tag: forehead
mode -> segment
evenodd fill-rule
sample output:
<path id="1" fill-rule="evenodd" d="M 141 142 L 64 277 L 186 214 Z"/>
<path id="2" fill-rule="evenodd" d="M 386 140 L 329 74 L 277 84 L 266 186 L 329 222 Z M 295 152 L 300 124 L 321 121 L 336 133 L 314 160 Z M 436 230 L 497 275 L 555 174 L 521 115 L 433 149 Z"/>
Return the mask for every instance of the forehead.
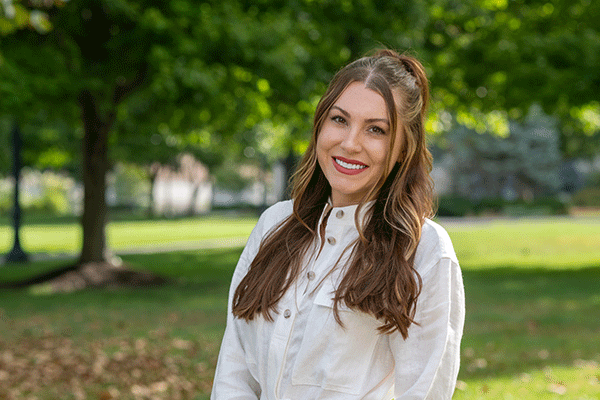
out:
<path id="1" fill-rule="evenodd" d="M 391 93 L 394 99 L 389 99 L 390 104 L 386 104 L 385 98 L 377 91 L 368 87 L 364 82 L 351 82 L 344 90 L 332 106 L 337 106 L 341 108 L 347 107 L 351 109 L 346 111 L 356 110 L 361 112 L 361 114 L 378 114 L 378 118 L 383 118 L 390 117 L 388 114 L 388 107 L 396 110 L 396 114 L 394 119 L 398 120 L 399 114 L 398 106 L 401 99 L 400 93 L 392 88 Z"/>
<path id="2" fill-rule="evenodd" d="M 353 82 L 343 91 L 333 105 L 341 108 L 348 112 L 351 112 L 357 114 L 377 114 L 377 117 L 382 118 L 387 117 L 387 106 L 385 100 L 378 92 L 366 87 L 363 82 Z"/>

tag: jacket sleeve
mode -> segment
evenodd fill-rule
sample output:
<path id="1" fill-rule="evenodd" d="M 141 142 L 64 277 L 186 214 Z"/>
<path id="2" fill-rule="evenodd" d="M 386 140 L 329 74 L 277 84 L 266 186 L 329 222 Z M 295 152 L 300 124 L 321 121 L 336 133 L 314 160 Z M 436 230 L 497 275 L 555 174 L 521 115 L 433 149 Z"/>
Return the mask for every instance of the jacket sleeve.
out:
<path id="1" fill-rule="evenodd" d="M 259 384 L 248 368 L 239 330 L 239 321 L 236 322 L 232 313 L 232 301 L 234 292 L 247 271 L 259 248 L 263 233 L 264 219 L 264 213 L 252 232 L 236 266 L 229 291 L 227 317 L 227 322 L 217 364 L 211 396 L 211 400 L 257 400 L 260 396 L 261 390 Z"/>
<path id="2" fill-rule="evenodd" d="M 459 369 L 460 353 L 460 344 L 464 322 L 464 291 L 461 272 L 458 263 L 450 258 L 442 258 L 422 277 L 423 283 L 422 292 L 418 299 L 415 320 L 419 325 L 412 325 L 409 329 L 409 336 L 405 341 L 397 331 L 390 338 L 391 349 L 395 360 L 395 387 L 394 391 L 396 400 L 450 400 L 453 394 Z"/>

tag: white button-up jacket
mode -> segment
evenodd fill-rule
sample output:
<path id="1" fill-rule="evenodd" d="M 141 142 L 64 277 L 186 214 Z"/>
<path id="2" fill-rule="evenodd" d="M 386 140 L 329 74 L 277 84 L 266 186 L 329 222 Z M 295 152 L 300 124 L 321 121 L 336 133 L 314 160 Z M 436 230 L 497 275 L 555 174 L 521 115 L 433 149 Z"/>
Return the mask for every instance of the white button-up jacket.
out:
<path id="1" fill-rule="evenodd" d="M 382 322 L 370 315 L 340 306 L 341 327 L 334 319 L 332 298 L 340 273 L 328 274 L 347 246 L 359 237 L 354 220 L 355 206 L 333 208 L 327 219 L 323 248 L 307 260 L 302 274 L 278 303 L 278 314 L 273 314 L 274 322 L 268 322 L 261 315 L 248 322 L 233 317 L 231 312 L 232 296 L 257 252 L 262 238 L 292 212 L 292 201 L 276 203 L 262 215 L 252 233 L 235 269 L 230 290 L 227 325 L 222 344 L 213 385 L 211 400 L 351 400 L 355 399 L 438 400 L 451 399 L 459 368 L 459 352 L 464 320 L 464 294 L 461 272 L 450 240 L 444 229 L 430 220 L 426 220 L 415 258 L 415 267 L 424 283 L 417 305 L 415 319 L 419 325 L 412 324 L 406 341 L 397 331 L 391 334 L 380 334 L 376 329 Z"/>

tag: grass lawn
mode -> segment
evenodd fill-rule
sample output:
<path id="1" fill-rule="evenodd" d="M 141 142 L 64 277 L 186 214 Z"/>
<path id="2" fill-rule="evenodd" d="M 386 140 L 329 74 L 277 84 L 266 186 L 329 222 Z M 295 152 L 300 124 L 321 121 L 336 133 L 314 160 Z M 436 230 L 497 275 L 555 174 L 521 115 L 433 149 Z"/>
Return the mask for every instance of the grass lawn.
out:
<path id="1" fill-rule="evenodd" d="M 168 220 L 114 221 L 107 224 L 107 238 L 109 246 L 116 251 L 129 248 L 146 247 L 168 243 L 176 243 L 181 245 L 190 244 L 202 240 L 217 238 L 248 236 L 258 218 L 252 217 L 237 218 L 199 217 L 195 218 Z M 63 223 L 48 223 L 25 224 L 21 230 L 21 243 L 24 250 L 33 253 L 76 253 L 81 247 L 81 226 L 75 222 Z M 6 253 L 11 249 L 13 241 L 13 231 L 11 225 L 0 225 L 0 254 Z"/>
<path id="2" fill-rule="evenodd" d="M 40 295 L 32 291 L 0 291 L 0 399 L 101 399 L 124 398 L 207 399 L 224 325 L 227 293 L 231 273 L 241 249 L 215 249 L 208 250 L 122 256 L 124 260 L 134 265 L 176 278 L 176 283 L 162 288 L 87 292 L 56 295 Z M 467 317 L 462 346 L 462 363 L 455 399 L 600 399 L 600 240 L 600 220 L 533 219 L 467 224 L 446 223 L 463 269 L 467 303 Z M 0 266 L 0 281 L 8 281 L 56 267 L 56 261 L 26 266 Z M 129 237 L 137 237 L 135 226 L 129 225 Z M 210 232 L 219 226 L 214 220 Z M 141 231 L 150 232 L 151 228 L 142 226 Z M 161 238 L 160 228 L 155 234 Z"/>

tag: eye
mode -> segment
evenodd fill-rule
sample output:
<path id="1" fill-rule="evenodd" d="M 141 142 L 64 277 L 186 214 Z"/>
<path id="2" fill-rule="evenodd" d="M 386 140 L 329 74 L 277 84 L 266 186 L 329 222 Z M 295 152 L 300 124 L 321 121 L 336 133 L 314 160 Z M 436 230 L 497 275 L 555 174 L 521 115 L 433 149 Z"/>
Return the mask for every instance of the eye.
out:
<path id="1" fill-rule="evenodd" d="M 337 123 L 342 124 L 346 124 L 346 121 L 342 116 L 336 115 L 332 117 L 331 116 L 331 120 Z"/>
<path id="2" fill-rule="evenodd" d="M 384 135 L 386 134 L 386 131 L 378 126 L 373 126 L 369 128 L 369 131 L 375 133 L 375 134 Z"/>

